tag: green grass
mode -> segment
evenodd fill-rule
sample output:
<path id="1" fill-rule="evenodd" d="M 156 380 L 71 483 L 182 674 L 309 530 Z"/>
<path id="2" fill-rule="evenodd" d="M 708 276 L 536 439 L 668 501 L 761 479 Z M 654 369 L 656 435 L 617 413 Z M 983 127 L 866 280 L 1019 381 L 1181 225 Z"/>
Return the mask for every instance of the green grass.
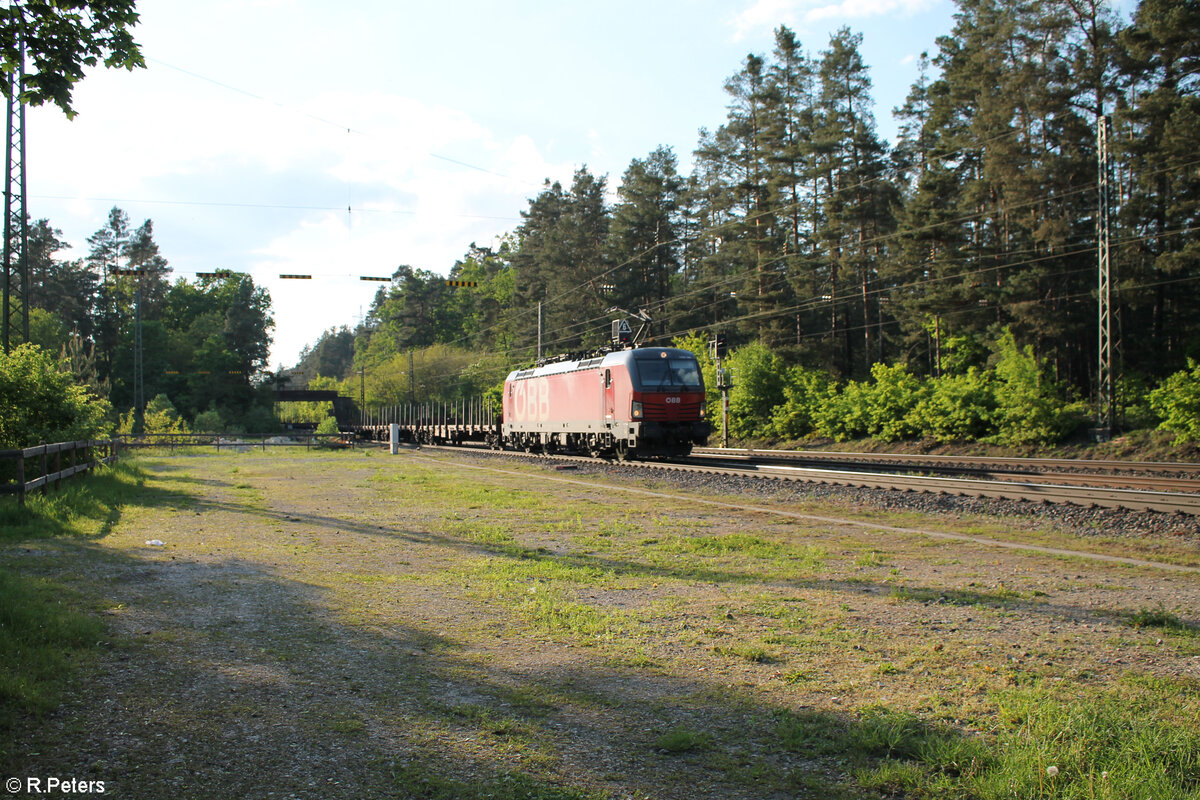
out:
<path id="1" fill-rule="evenodd" d="M 104 626 L 95 618 L 72 610 L 63 600 L 64 587 L 43 579 L 26 577 L 0 568 L 0 731 L 9 729 L 18 713 L 40 713 L 53 709 L 57 704 L 58 693 L 71 671 L 71 664 L 85 651 L 96 646 L 104 638 Z"/>
<path id="2" fill-rule="evenodd" d="M 993 727 L 975 735 L 913 713 L 879 706 L 863 709 L 851 720 L 817 712 L 779 712 L 773 734 L 781 750 L 813 756 L 837 756 L 847 760 L 858 786 L 890 796 L 921 797 L 965 797 L 989 800 L 1018 797 L 1093 800 L 1144 797 L 1196 800 L 1200 795 L 1200 682 L 1130 675 L 1113 688 L 1063 692 L 1061 685 L 1042 685 L 1013 689 L 992 696 L 999 713 L 982 721 Z"/>
<path id="3" fill-rule="evenodd" d="M 408 465 L 403 472 L 380 470 L 369 478 L 370 483 L 381 484 L 380 488 L 390 493 L 399 488 L 414 502 L 428 503 L 433 507 L 450 507 L 470 509 L 515 510 L 539 510 L 547 508 L 547 501 L 539 493 L 476 482 L 450 481 L 436 470 Z M 418 495 L 426 495 L 425 499 L 418 499 Z"/>
<path id="4" fill-rule="evenodd" d="M 106 634 L 105 626 L 90 612 L 67 584 L 25 572 L 12 557 L 0 561 L 0 743 L 10 740 L 6 734 L 20 717 L 45 713 L 56 708 L 62 690 L 89 653 L 102 644 Z M 107 534 L 120 516 L 123 507 L 145 497 L 145 475 L 133 459 L 66 482 L 60 490 L 30 495 L 23 509 L 10 497 L 0 504 L 0 545 L 26 543 L 28 549 L 33 543 L 55 537 L 87 540 Z M 11 756 L 7 744 L 0 744 L 0 766 Z"/>
<path id="5" fill-rule="evenodd" d="M 740 659 L 753 663 L 776 663 L 779 659 L 773 652 L 762 646 L 750 643 L 737 643 L 730 645 L 719 645 L 713 647 L 713 652 L 719 655 Z"/>
<path id="6" fill-rule="evenodd" d="M 466 781 L 444 776 L 440 770 L 436 771 L 423 766 L 408 764 L 398 764 L 392 768 L 392 776 L 397 788 L 397 798 L 404 800 L 603 800 L 607 795 L 556 786 L 547 782 L 520 772 L 506 772 L 478 780 Z"/>
<path id="7" fill-rule="evenodd" d="M 1200 683 L 1192 679 L 1169 679 L 1129 675 L 1107 691 L 1064 693 L 1060 687 L 1040 686 L 1007 692 L 997 698 L 1001 713 L 992 766 L 972 782 L 983 800 L 1008 796 L 1084 798 L 1154 797 L 1180 800 L 1200 798 Z"/>
<path id="8" fill-rule="evenodd" d="M 1163 606 L 1159 606 L 1152 609 L 1143 609 L 1122 615 L 1128 624 L 1136 628 L 1158 628 L 1162 630 L 1187 636 L 1197 636 L 1200 632 L 1197 627 L 1182 620 L 1176 615 L 1166 610 Z"/>
<path id="9" fill-rule="evenodd" d="M 654 749 L 668 753 L 677 754 L 706 749 L 712 743 L 712 736 L 705 732 L 700 732 L 685 728 L 676 728 L 658 737 L 653 744 Z"/>
<path id="10" fill-rule="evenodd" d="M 447 569 L 403 579 L 437 582 L 501 610 L 517 631 L 575 645 L 602 645 L 605 668 L 654 670 L 656 681 L 689 667 L 655 645 L 665 638 L 683 642 L 696 655 L 772 688 L 795 692 L 801 702 L 773 704 L 729 683 L 694 701 L 704 713 L 651 722 L 634 746 L 659 753 L 662 764 L 702 765 L 709 778 L 763 787 L 763 796 L 784 796 L 790 786 L 806 796 L 1004 798 L 1200 797 L 1200 682 L 1131 676 L 1102 685 L 1040 682 L 1029 675 L 1018 687 L 980 680 L 978 693 L 930 704 L 906 695 L 885 705 L 856 708 L 853 694 L 826 672 L 826 657 L 868 640 L 848 612 L 869 601 L 826 590 L 820 581 L 744 586 L 745 582 L 827 572 L 829 582 L 850 576 L 889 592 L 883 578 L 853 568 L 890 568 L 892 556 L 857 545 L 830 559 L 824 546 L 794 543 L 773 528 L 721 535 L 707 531 L 709 523 L 634 509 L 606 518 L 592 506 L 546 494 L 466 482 L 456 474 L 410 466 L 403 475 L 381 470 L 377 489 L 430 510 L 426 523 L 439 544 L 451 539 L 466 556 Z M 484 692 L 504 704 L 448 705 L 437 718 L 455 728 L 478 731 L 502 743 L 508 762 L 395 764 L 392 770 L 396 797 L 418 800 L 601 800 L 599 790 L 567 787 L 558 772 L 535 768 L 561 709 L 581 703 L 571 692 L 521 686 Z M 104 630 L 60 584 L 2 569 L 16 557 L 0 562 L 0 742 L 6 742 L 3 714 L 35 714 L 50 708 L 73 667 L 104 635 Z M 156 488 L 171 480 L 177 494 L 146 486 L 136 467 L 122 466 L 50 498 L 32 498 L 26 512 L 0 505 L 0 544 L 56 537 L 102 537 L 133 506 L 173 502 L 185 508 L 192 479 L 182 472 L 154 479 Z M 1039 594 L 1000 586 L 978 590 L 907 587 L 891 589 L 891 601 L 983 607 L 999 618 L 1038 605 Z M 850 667 L 896 687 L 920 672 L 903 648 L 867 652 Z M 1197 629 L 1162 606 L 1112 614 L 1133 627 L 1159 629 L 1188 646 Z M 368 736 L 365 718 L 343 712 L 319 720 L 321 733 L 351 738 Z M 691 606 L 685 588 L 693 580 L 713 581 L 729 591 L 708 605 Z M 341 574 L 349 585 L 385 588 L 399 577 L 362 567 Z M 830 710 L 814 710 L 812 702 L 835 691 L 844 699 Z M 704 625 L 716 625 L 720 639 L 711 639 Z M 602 551 L 601 557 L 580 550 L 581 544 Z"/>

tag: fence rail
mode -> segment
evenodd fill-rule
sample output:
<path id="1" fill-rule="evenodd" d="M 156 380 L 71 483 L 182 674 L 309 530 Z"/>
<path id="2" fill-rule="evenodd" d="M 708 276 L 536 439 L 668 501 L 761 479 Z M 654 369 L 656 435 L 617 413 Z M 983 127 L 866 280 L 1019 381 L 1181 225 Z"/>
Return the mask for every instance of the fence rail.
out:
<path id="1" fill-rule="evenodd" d="M 89 440 L 44 444 L 24 449 L 0 450 L 0 463 L 7 461 L 15 462 L 15 482 L 0 483 L 0 495 L 17 494 L 19 505 L 24 505 L 25 494 L 40 489 L 44 495 L 52 484 L 57 488 L 63 480 L 92 469 L 99 465 L 115 462 L 121 445 L 117 439 L 104 440 Z M 32 471 L 39 473 L 39 478 L 27 479 L 32 466 Z M 69 457 L 69 465 L 63 466 L 64 453 Z"/>
<path id="2" fill-rule="evenodd" d="M 306 431 L 291 431 L 287 433 L 250 434 L 160 433 L 136 436 L 127 434 L 118 435 L 124 448 L 141 448 L 214 447 L 218 450 L 244 451 L 249 449 L 260 448 L 265 451 L 267 447 L 354 447 L 354 436 L 346 434 L 322 434 Z"/>

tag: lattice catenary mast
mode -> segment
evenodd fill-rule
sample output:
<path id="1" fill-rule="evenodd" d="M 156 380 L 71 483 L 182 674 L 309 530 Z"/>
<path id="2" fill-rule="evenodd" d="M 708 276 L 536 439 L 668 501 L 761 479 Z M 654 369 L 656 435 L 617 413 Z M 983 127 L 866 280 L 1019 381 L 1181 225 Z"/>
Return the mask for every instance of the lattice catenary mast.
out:
<path id="1" fill-rule="evenodd" d="M 24 43 L 19 41 L 19 64 L 7 101 L 7 109 L 4 199 L 3 286 L 2 319 L 0 323 L 0 337 L 4 353 L 10 352 L 13 335 L 11 328 L 19 313 L 22 341 L 29 341 L 29 299 L 28 226 L 26 195 L 25 108 L 22 98 L 24 79 Z"/>

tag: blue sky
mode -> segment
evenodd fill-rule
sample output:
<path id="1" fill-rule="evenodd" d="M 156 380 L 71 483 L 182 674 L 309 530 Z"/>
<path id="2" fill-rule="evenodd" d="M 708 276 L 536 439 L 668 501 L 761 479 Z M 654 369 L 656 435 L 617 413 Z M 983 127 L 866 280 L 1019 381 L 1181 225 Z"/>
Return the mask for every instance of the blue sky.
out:
<path id="1" fill-rule="evenodd" d="M 611 0 L 602 4 L 569 1 L 313 2 L 306 0 L 138 0 L 141 22 L 135 30 L 149 68 L 135 72 L 94 70 L 75 90 L 75 121 L 50 108 L 30 109 L 27 126 L 30 215 L 49 218 L 74 247 L 69 257 L 86 256 L 86 238 L 102 225 L 113 204 L 125 209 L 135 225 L 152 218 L 161 250 L 181 278 L 217 268 L 248 272 L 272 293 L 277 326 L 271 366 L 288 365 L 329 326 L 355 323 L 379 285 L 361 282 L 359 275 L 389 275 L 401 263 L 444 273 L 472 242 L 488 245 L 520 223 L 520 214 L 546 177 L 566 183 L 579 165 L 608 176 L 613 190 L 627 165 L 660 145 L 672 146 L 686 170 L 700 127 L 715 128 L 725 119 L 724 81 L 739 69 L 747 53 L 769 54 L 776 26 L 787 23 L 815 56 L 843 24 L 864 34 L 863 54 L 872 71 L 881 135 L 894 136 L 891 108 L 901 103 L 916 75 L 916 57 L 951 29 L 953 6 L 946 0 Z M 280 273 L 313 274 L 314 281 L 280 281 Z"/>

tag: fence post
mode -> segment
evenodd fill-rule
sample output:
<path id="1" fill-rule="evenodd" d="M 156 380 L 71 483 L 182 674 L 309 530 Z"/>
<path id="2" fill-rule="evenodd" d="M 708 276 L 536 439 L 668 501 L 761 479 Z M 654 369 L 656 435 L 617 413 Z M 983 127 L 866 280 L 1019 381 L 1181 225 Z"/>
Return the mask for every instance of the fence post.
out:
<path id="1" fill-rule="evenodd" d="M 25 503 L 25 480 L 24 455 L 23 450 L 18 452 L 16 460 L 16 474 L 18 501 L 18 505 L 23 507 Z"/>
<path id="2" fill-rule="evenodd" d="M 55 471 L 56 475 L 55 486 L 56 490 L 61 489 L 62 477 L 62 466 L 61 461 L 62 449 L 61 444 L 55 452 Z"/>

